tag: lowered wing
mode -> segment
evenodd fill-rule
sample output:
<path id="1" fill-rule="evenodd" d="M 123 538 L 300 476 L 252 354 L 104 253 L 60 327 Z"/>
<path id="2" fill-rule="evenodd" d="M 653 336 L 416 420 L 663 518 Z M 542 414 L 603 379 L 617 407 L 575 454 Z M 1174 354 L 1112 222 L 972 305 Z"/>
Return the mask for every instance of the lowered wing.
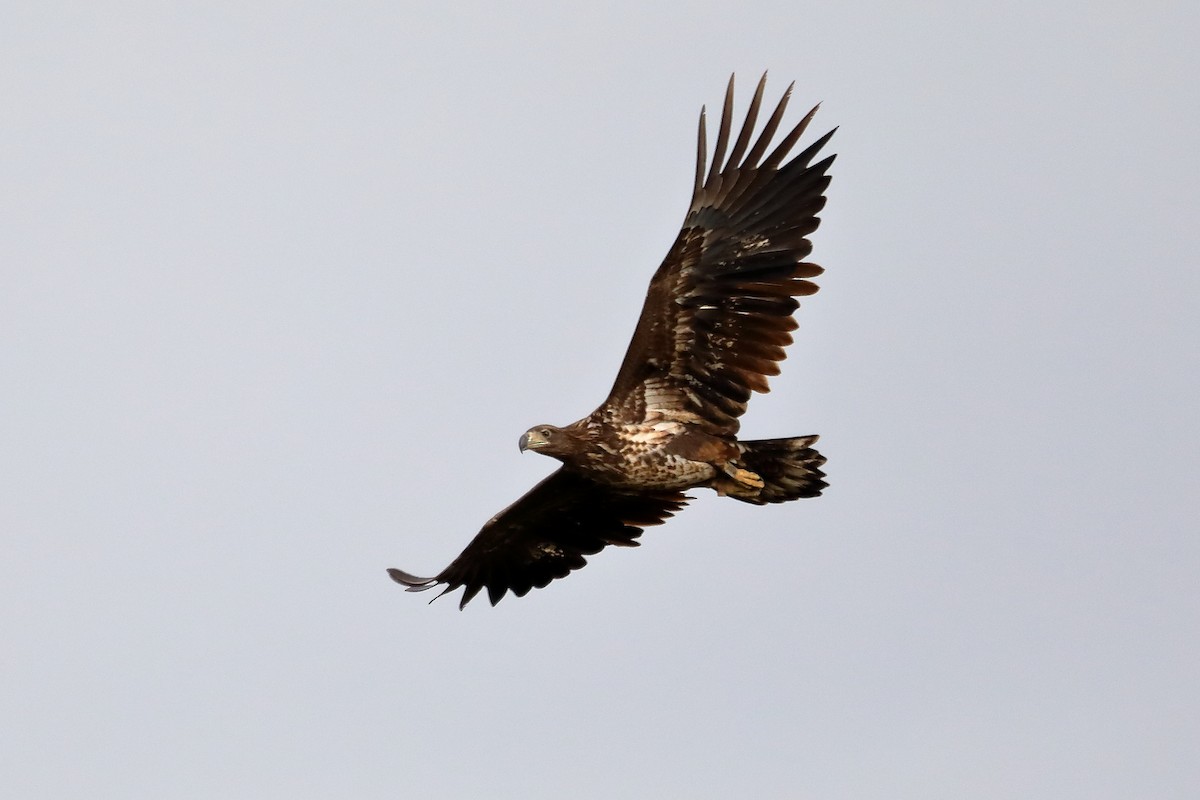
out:
<path id="1" fill-rule="evenodd" d="M 541 588 L 586 564 L 585 556 L 595 554 L 608 545 L 637 546 L 643 527 L 660 524 L 683 508 L 689 498 L 678 491 L 635 493 L 602 486 L 566 469 L 559 469 L 498 515 L 491 519 L 457 558 L 434 578 L 421 578 L 394 568 L 387 573 L 410 591 L 422 591 L 446 583 L 440 595 L 465 586 L 460 609 L 485 588 L 493 606 L 509 591 L 520 598 L 534 588 Z"/>
<path id="2" fill-rule="evenodd" d="M 765 74 L 759 83 L 740 132 L 726 160 L 732 123 L 733 78 L 728 85 L 711 167 L 706 170 L 707 147 L 705 113 L 701 112 L 695 184 L 691 203 L 680 234 L 652 280 L 632 341 L 604 407 L 640 416 L 659 410 L 695 414 L 710 433 L 734 436 L 752 391 L 768 392 L 767 376 L 777 374 L 796 325 L 792 315 L 799 305 L 796 297 L 814 293 L 818 287 L 807 279 L 822 273 L 821 267 L 803 260 L 812 251 L 808 237 L 817 227 L 834 156 L 810 163 L 833 134 L 833 130 L 784 163 L 815 113 L 815 107 L 768 153 L 792 92 L 790 87 L 751 146 L 765 83 Z"/>

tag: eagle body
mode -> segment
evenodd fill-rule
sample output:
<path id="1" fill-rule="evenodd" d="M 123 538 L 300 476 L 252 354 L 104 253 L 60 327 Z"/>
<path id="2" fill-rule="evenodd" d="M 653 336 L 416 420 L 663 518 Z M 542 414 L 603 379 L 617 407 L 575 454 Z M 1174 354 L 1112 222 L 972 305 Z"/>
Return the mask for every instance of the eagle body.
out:
<path id="1" fill-rule="evenodd" d="M 703 485 L 717 474 L 718 468 L 704 459 L 705 455 L 730 457 L 737 451 L 726 443 L 677 421 L 662 419 L 647 419 L 636 422 L 625 422 L 605 418 L 611 416 L 602 408 L 598 413 L 558 430 L 568 440 L 562 448 L 553 451 L 544 444 L 545 438 L 539 434 L 552 426 L 536 426 L 522 437 L 522 449 L 540 450 L 561 460 L 565 467 L 598 483 L 620 489 L 681 489 Z"/>
<path id="2" fill-rule="evenodd" d="M 607 399 L 589 415 L 567 426 L 537 425 L 523 433 L 518 446 L 558 459 L 563 465 L 508 508 L 493 517 L 449 567 L 430 579 L 390 568 L 390 577 L 416 592 L 444 583 L 443 593 L 464 586 L 460 608 L 485 588 L 493 605 L 508 592 L 521 596 L 585 565 L 587 557 L 610 545 L 635 547 L 644 527 L 660 524 L 685 507 L 687 489 L 706 488 L 750 504 L 777 503 L 819 495 L 826 485 L 816 435 L 751 441 L 738 439 L 739 420 L 754 392 L 766 392 L 796 328 L 797 297 L 815 294 L 821 267 L 804 260 L 812 250 L 808 237 L 818 226 L 833 155 L 812 163 L 834 131 L 788 158 L 815 113 L 815 107 L 772 148 L 791 93 L 790 87 L 755 138 L 766 75 L 758 84 L 740 131 L 731 146 L 733 79 L 729 83 L 710 167 L 706 167 L 708 154 L 705 111 L 701 110 L 694 190 L 681 232 L 652 279 L 634 334 Z"/>

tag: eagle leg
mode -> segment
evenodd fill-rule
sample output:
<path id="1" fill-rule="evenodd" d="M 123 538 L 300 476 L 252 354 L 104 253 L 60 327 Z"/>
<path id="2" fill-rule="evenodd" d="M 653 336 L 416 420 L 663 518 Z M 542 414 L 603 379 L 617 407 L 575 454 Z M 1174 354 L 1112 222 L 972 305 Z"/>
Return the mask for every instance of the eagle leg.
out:
<path id="1" fill-rule="evenodd" d="M 726 462 L 722 465 L 722 469 L 726 475 L 732 479 L 737 488 L 757 490 L 761 490 L 765 484 L 762 478 L 755 472 L 741 468 L 731 462 Z"/>

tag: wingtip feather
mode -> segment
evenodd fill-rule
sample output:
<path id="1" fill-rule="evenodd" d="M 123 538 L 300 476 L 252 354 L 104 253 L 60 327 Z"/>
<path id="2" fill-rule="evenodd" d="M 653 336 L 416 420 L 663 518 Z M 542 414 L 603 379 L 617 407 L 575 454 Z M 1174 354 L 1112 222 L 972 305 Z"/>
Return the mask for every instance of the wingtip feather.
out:
<path id="1" fill-rule="evenodd" d="M 702 106 L 700 113 L 698 125 L 698 140 L 696 164 L 693 193 L 693 203 L 699 195 L 703 187 L 706 164 L 707 152 L 706 117 L 706 107 Z"/>
<path id="2" fill-rule="evenodd" d="M 395 568 L 388 568 L 387 573 L 392 580 L 407 587 L 407 591 L 423 591 L 433 587 L 437 582 L 437 578 L 429 578 L 417 576 Z"/>

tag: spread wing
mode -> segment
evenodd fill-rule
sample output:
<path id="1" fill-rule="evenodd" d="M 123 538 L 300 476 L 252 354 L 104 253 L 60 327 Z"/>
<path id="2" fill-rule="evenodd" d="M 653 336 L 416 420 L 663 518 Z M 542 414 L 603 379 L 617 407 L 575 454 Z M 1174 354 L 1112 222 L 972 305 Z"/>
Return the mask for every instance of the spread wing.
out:
<path id="1" fill-rule="evenodd" d="M 458 557 L 435 578 L 421 578 L 394 568 L 388 574 L 411 591 L 422 591 L 444 583 L 446 587 L 438 597 L 463 585 L 462 608 L 485 587 L 493 606 L 509 591 L 519 597 L 536 587 L 540 589 L 586 564 L 585 556 L 595 554 L 608 545 L 636 546 L 643 527 L 660 524 L 683 508 L 689 498 L 678 491 L 636 493 L 602 486 L 562 467 L 489 521 Z"/>
<path id="2" fill-rule="evenodd" d="M 822 273 L 820 266 L 802 261 L 812 250 L 807 236 L 817 229 L 833 156 L 810 163 L 835 131 L 831 131 L 784 164 L 817 109 L 813 108 L 764 158 L 786 109 L 790 86 L 754 143 L 750 145 L 765 85 L 765 74 L 759 83 L 742 128 L 726 161 L 732 121 L 733 79 L 729 82 L 711 168 L 706 172 L 706 115 L 701 111 L 696 176 L 692 200 L 680 234 L 652 280 L 634 335 L 605 407 L 640 416 L 660 409 L 695 414 L 711 433 L 734 435 L 752 391 L 768 392 L 767 376 L 776 375 L 796 325 L 792 315 L 799 304 L 795 297 L 814 293 L 818 287 L 807 279 Z"/>

